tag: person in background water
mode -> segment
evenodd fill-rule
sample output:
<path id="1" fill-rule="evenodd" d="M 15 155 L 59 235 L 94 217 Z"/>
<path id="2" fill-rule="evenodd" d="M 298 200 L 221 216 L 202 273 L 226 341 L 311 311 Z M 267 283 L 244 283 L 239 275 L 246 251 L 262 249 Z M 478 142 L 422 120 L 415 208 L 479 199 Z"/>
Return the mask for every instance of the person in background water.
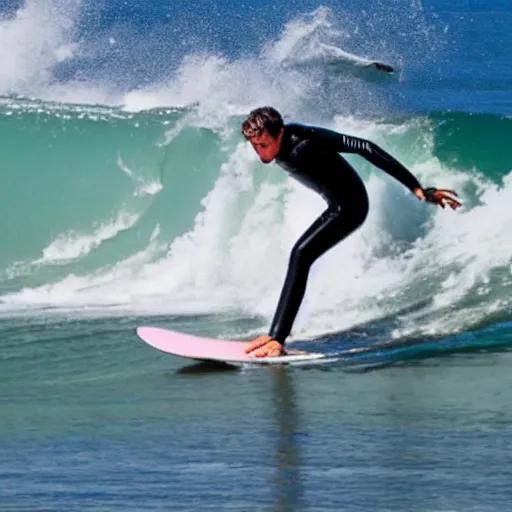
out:
<path id="1" fill-rule="evenodd" d="M 421 200 L 444 207 L 448 204 L 453 210 L 461 205 L 454 191 L 422 187 L 419 182 L 403 165 L 373 142 L 322 128 L 297 124 L 285 124 L 279 112 L 271 107 L 263 107 L 252 111 L 242 125 L 242 135 L 249 141 L 263 163 L 275 162 L 293 177 L 321 195 L 327 203 L 327 208 L 300 237 L 292 249 L 286 276 L 277 307 L 268 335 L 259 336 L 250 343 L 245 352 L 254 357 L 271 357 L 285 354 L 284 343 L 290 332 L 304 295 L 310 268 L 316 259 L 362 225 L 367 215 L 369 206 L 367 193 L 363 182 L 355 170 L 339 153 L 354 153 L 361 156 L 399 181 Z"/>

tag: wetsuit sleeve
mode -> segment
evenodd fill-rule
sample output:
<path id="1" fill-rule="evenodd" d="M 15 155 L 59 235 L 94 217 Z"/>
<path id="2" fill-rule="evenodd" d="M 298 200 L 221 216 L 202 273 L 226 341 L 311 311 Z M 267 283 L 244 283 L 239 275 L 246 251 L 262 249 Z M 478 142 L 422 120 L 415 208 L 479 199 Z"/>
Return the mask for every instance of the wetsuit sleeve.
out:
<path id="1" fill-rule="evenodd" d="M 377 145 L 370 141 L 363 139 L 338 133 L 327 129 L 314 127 L 309 127 L 310 134 L 313 138 L 337 152 L 344 153 L 352 153 L 357 154 L 363 157 L 371 163 L 395 178 L 412 191 L 417 188 L 421 188 L 419 181 L 399 162 L 393 157 Z"/>

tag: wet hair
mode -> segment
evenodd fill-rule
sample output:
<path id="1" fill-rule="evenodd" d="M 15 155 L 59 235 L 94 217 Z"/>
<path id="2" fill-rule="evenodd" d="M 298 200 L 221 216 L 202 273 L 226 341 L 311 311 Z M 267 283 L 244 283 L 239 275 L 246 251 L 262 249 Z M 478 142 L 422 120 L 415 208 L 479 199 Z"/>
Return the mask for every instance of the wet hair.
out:
<path id="1" fill-rule="evenodd" d="M 255 109 L 256 110 L 251 111 L 247 119 L 243 122 L 241 131 L 245 138 L 248 139 L 254 137 L 258 137 L 262 135 L 265 130 L 274 138 L 277 138 L 284 125 L 281 114 L 275 109 L 267 106 Z"/>

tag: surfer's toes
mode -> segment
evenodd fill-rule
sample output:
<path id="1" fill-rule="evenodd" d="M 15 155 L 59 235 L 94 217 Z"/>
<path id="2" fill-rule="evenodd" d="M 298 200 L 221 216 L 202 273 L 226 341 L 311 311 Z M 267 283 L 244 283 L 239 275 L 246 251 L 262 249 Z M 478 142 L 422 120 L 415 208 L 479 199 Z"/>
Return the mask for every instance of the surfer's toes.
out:
<path id="1" fill-rule="evenodd" d="M 272 339 L 266 343 L 262 346 L 250 353 L 251 356 L 259 358 L 266 357 L 277 357 L 285 354 L 284 348 L 282 344 Z"/>

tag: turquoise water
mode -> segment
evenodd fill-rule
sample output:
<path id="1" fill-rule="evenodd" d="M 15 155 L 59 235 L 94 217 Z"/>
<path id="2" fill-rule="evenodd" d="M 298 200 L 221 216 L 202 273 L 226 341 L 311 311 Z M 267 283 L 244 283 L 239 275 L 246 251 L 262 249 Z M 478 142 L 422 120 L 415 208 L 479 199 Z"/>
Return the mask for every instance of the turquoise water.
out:
<path id="1" fill-rule="evenodd" d="M 486 511 L 505 510 L 512 498 L 509 490 L 511 427 L 508 396 L 511 333 L 512 141 L 511 9 L 508 2 L 399 2 L 330 2 L 323 6 L 283 2 L 280 11 L 268 3 L 187 5 L 179 8 L 155 1 L 150 7 L 51 0 L 48 4 L 8 2 L 0 10 L 0 156 L 0 510 L 65 510 Z M 263 166 L 239 135 L 240 122 L 252 107 L 273 103 L 291 120 L 318 124 L 374 140 L 406 164 L 424 185 L 457 189 L 465 204 L 457 213 L 419 203 L 401 186 L 356 156 L 349 157 L 367 184 L 372 209 L 364 227 L 316 263 L 289 343 L 295 347 L 331 352 L 393 340 L 393 344 L 322 367 L 222 370 L 181 360 L 153 351 L 135 336 L 135 327 L 148 324 L 202 335 L 246 339 L 267 331 L 276 304 L 292 244 L 324 207 L 320 198 L 287 178 L 276 166 Z M 363 66 L 373 59 L 394 65 L 395 73 L 387 76 Z"/>

